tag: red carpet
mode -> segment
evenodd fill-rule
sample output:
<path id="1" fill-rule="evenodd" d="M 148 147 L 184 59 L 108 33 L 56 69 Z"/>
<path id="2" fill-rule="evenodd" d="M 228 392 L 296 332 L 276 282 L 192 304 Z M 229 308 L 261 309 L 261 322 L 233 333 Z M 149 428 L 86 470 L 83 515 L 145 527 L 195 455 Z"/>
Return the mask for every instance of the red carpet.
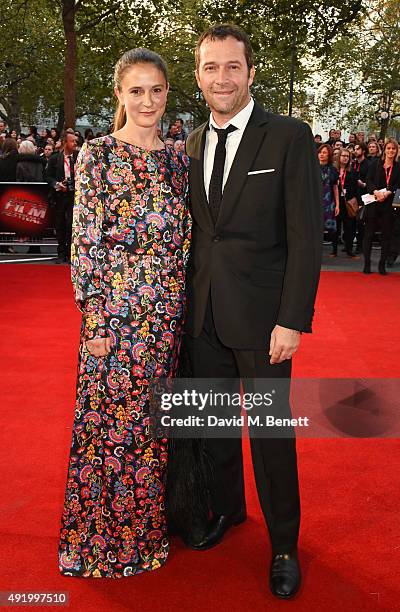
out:
<path id="1" fill-rule="evenodd" d="M 1 530 L 0 591 L 69 591 L 69 610 L 111 612 L 134 610 L 153 612 L 212 610 L 235 612 L 273 610 L 320 611 L 400 610 L 399 597 L 400 542 L 399 513 L 400 498 L 398 473 L 400 442 L 396 440 L 300 440 L 298 444 L 302 499 L 301 560 L 304 578 L 302 592 L 291 602 L 279 602 L 270 595 L 267 582 L 270 549 L 257 500 L 246 448 L 246 466 L 249 521 L 232 531 L 218 548 L 202 553 L 191 551 L 174 539 L 167 566 L 157 571 L 119 580 L 62 578 L 57 567 L 58 534 L 72 426 L 79 317 L 73 302 L 67 267 L 24 265 L 1 265 L 2 300 L 0 365 L 3 378 L 1 416 Z M 365 277 L 361 274 L 328 272 L 322 275 L 313 336 L 305 335 L 295 365 L 295 376 L 398 377 L 400 356 L 399 304 L 400 275 Z"/>

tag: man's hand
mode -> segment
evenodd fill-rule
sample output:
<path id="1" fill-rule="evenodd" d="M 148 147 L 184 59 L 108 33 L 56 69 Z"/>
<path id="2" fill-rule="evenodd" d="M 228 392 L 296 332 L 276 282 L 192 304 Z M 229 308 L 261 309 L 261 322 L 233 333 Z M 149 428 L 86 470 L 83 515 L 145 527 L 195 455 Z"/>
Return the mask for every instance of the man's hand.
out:
<path id="1" fill-rule="evenodd" d="M 56 182 L 55 187 L 55 189 L 58 193 L 59 191 L 63 192 L 66 192 L 67 190 L 66 184 L 63 182 Z"/>
<path id="2" fill-rule="evenodd" d="M 111 338 L 107 337 L 108 338 L 94 338 L 96 339 L 86 341 L 86 345 L 87 349 L 92 355 L 97 357 L 102 356 L 106 356 L 110 352 L 111 348 Z"/>
<path id="3" fill-rule="evenodd" d="M 290 329 L 277 325 L 276 325 L 271 334 L 270 347 L 269 355 L 270 355 L 270 364 L 280 363 L 287 359 L 290 359 L 297 350 L 300 343 L 301 334 L 299 331 Z"/>

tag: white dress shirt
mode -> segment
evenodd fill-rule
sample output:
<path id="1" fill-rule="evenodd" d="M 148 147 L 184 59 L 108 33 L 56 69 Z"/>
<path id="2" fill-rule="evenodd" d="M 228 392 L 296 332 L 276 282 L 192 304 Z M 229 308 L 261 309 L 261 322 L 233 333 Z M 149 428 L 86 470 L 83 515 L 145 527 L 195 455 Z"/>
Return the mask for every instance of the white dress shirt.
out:
<path id="1" fill-rule="evenodd" d="M 214 128 L 220 129 L 224 129 L 231 125 L 236 126 L 236 130 L 228 134 L 226 145 L 226 155 L 223 178 L 223 189 L 229 174 L 230 170 L 244 132 L 254 107 L 254 100 L 251 98 L 248 104 L 238 113 L 222 126 L 218 126 L 215 122 L 211 113 L 209 121 L 209 129 L 206 133 L 206 138 L 204 156 L 204 185 L 208 200 L 209 188 L 213 167 L 216 147 L 218 142 L 218 135 Z"/>

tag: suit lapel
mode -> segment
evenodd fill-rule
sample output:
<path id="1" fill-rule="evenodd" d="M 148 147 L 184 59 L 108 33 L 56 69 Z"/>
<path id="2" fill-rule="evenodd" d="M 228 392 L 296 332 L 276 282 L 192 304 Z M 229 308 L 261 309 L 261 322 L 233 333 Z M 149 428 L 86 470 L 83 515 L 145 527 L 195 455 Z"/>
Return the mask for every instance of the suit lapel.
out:
<path id="1" fill-rule="evenodd" d="M 247 174 L 250 169 L 262 143 L 266 135 L 268 120 L 268 114 L 256 102 L 253 111 L 253 112 L 246 127 L 234 159 L 225 185 L 220 209 L 216 225 L 220 225 L 227 216 L 239 197 L 247 178 Z"/>
<path id="2" fill-rule="evenodd" d="M 204 156 L 206 136 L 208 125 L 208 121 L 198 132 L 192 146 L 193 148 L 190 155 L 191 160 L 190 173 L 191 200 L 193 211 L 193 215 L 201 227 L 207 226 L 211 230 L 214 226 L 208 203 L 204 183 Z"/>

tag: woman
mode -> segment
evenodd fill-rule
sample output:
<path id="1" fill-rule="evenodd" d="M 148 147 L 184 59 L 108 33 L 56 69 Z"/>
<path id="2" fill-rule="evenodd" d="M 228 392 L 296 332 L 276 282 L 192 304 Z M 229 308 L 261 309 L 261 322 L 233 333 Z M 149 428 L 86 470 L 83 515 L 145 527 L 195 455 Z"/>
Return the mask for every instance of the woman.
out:
<path id="1" fill-rule="evenodd" d="M 88 142 L 95 138 L 94 137 L 93 130 L 90 128 L 86 128 L 84 134 L 84 141 L 87 142 Z"/>
<path id="2" fill-rule="evenodd" d="M 0 182 L 16 182 L 16 171 L 18 159 L 18 148 L 16 140 L 11 137 L 4 140 L 3 149 L 3 154 L 0 158 Z"/>
<path id="3" fill-rule="evenodd" d="M 44 182 L 44 171 L 45 163 L 41 157 L 36 154 L 36 150 L 34 145 L 29 139 L 21 142 L 18 152 L 19 152 L 16 169 L 16 182 Z"/>
<path id="4" fill-rule="evenodd" d="M 52 127 L 50 131 L 50 135 L 49 135 L 53 140 L 54 142 L 58 141 L 60 137 L 60 133 L 58 129 L 56 127 Z"/>
<path id="5" fill-rule="evenodd" d="M 397 141 L 392 138 L 388 138 L 384 146 L 382 158 L 378 158 L 370 164 L 367 176 L 367 192 L 375 196 L 375 202 L 366 205 L 365 218 L 365 232 L 363 244 L 364 268 L 363 273 L 371 274 L 371 253 L 373 236 L 379 223 L 381 227 L 381 254 L 378 268 L 380 275 L 386 275 L 386 261 L 390 252 L 390 244 L 393 222 L 393 212 L 392 203 L 395 191 L 400 187 L 400 164 L 396 161 L 399 149 Z"/>
<path id="6" fill-rule="evenodd" d="M 323 186 L 323 199 L 324 221 L 324 229 L 332 241 L 336 234 L 336 217 L 339 212 L 339 205 L 338 182 L 339 175 L 337 170 L 332 164 L 332 160 L 333 152 L 331 146 L 324 144 L 318 148 L 318 155 L 321 171 Z M 331 256 L 336 256 L 333 249 Z"/>
<path id="7" fill-rule="evenodd" d="M 359 258 L 353 252 L 353 243 L 356 232 L 356 220 L 355 216 L 351 217 L 348 212 L 346 202 L 357 197 L 357 181 L 356 176 L 351 169 L 351 153 L 346 149 L 342 149 L 340 155 L 338 164 L 336 167 L 339 173 L 339 213 L 336 217 L 336 221 L 337 227 L 332 244 L 333 248 L 333 256 L 337 256 L 338 239 L 341 233 L 342 225 L 344 229 L 343 235 L 347 256 L 354 259 Z"/>
<path id="8" fill-rule="evenodd" d="M 165 147 L 157 135 L 157 126 L 164 112 L 169 88 L 165 63 L 158 55 L 144 48 L 126 52 L 116 64 L 114 79 L 118 106 L 114 122 L 114 133 L 84 144 L 77 161 L 72 256 L 72 275 L 77 303 L 83 314 L 75 418 L 59 550 L 59 565 L 62 575 L 89 577 L 123 577 L 158 568 L 166 561 L 168 548 L 164 500 L 167 453 L 166 439 L 153 439 L 149 433 L 149 379 L 174 375 L 179 347 L 184 303 L 185 267 L 189 249 L 190 225 L 188 202 L 187 158 Z"/>

